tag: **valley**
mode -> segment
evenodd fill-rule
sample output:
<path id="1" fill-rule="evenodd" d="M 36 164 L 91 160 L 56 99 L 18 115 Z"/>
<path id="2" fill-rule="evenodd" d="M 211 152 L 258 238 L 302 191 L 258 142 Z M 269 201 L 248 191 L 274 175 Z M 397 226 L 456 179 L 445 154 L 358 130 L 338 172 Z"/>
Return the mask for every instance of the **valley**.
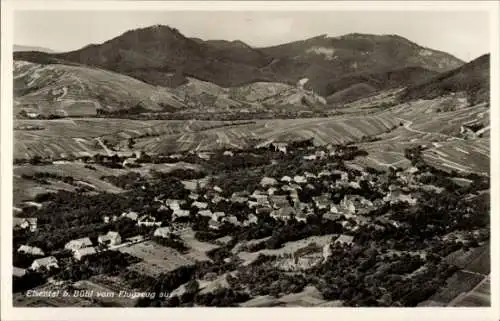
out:
<path id="1" fill-rule="evenodd" d="M 421 46 L 397 35 L 372 35 L 353 33 L 338 37 L 323 36 L 257 49 L 240 41 L 206 40 L 184 36 L 175 28 L 159 25 L 128 31 L 105 42 L 69 52 L 15 51 L 14 56 L 13 236 L 14 296 L 16 306 L 217 307 L 289 306 L 350 307 L 489 306 L 490 244 L 490 142 L 489 54 L 466 63 L 449 54 Z M 32 299 L 26 296 L 27 291 L 51 291 L 55 286 L 68 291 L 110 291 L 109 297 Z M 122 298 L 119 291 L 150 294 L 142 297 Z"/>

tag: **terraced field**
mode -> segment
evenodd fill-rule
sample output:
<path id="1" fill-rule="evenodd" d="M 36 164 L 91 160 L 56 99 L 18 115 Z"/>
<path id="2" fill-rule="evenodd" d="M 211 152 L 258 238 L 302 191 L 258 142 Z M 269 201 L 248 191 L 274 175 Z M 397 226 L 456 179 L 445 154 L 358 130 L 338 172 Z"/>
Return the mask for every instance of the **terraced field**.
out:
<path id="1" fill-rule="evenodd" d="M 21 61 L 14 61 L 14 83 L 16 104 L 15 109 L 16 114 L 21 109 L 46 115 L 53 114 L 67 116 L 77 115 L 82 116 L 91 116 L 96 115 L 98 109 L 110 110 L 127 109 L 134 107 L 140 103 L 145 109 L 162 111 L 161 103 L 175 109 L 186 107 L 171 89 L 149 85 L 136 79 L 127 76 L 104 70 L 90 67 L 67 65 L 42 65 Z"/>
<path id="2" fill-rule="evenodd" d="M 43 127 L 43 130 L 16 130 L 14 135 L 15 141 L 14 158 L 30 158 L 36 155 L 57 158 L 66 155 L 91 155 L 97 152 L 106 152 L 95 139 L 99 137 L 115 143 L 124 142 L 131 137 L 137 138 L 135 149 L 143 149 L 148 152 L 175 152 L 193 149 L 204 150 L 247 147 L 259 142 L 274 141 L 290 141 L 296 139 L 314 138 L 315 144 L 340 143 L 359 140 L 361 137 L 377 135 L 386 131 L 399 122 L 386 114 L 365 117 L 349 117 L 309 119 L 259 120 L 252 122 L 194 121 L 140 121 L 117 119 L 70 119 L 51 121 L 35 120 L 18 121 L 15 125 L 34 125 Z"/>

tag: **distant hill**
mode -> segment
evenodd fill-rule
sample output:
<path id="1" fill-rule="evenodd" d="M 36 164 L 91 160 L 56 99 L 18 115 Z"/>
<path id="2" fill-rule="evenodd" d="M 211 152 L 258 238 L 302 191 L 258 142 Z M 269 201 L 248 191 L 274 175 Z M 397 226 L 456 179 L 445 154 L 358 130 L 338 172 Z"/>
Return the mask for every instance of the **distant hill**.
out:
<path id="1" fill-rule="evenodd" d="M 99 110 L 109 112 L 147 110 L 159 111 L 168 110 L 174 110 L 185 107 L 181 100 L 170 89 L 149 85 L 131 77 L 100 69 L 83 66 L 74 66 L 58 64 L 42 65 L 21 61 L 14 61 L 14 111 L 16 115 L 22 110 L 42 115 L 77 116 L 95 116 Z"/>
<path id="2" fill-rule="evenodd" d="M 42 47 L 29 46 L 19 45 L 14 44 L 13 49 L 14 52 L 27 51 L 33 51 L 49 53 L 55 53 L 55 51 L 54 50 Z"/>
<path id="3" fill-rule="evenodd" d="M 490 84 L 490 55 L 486 54 L 456 69 L 443 73 L 426 82 L 408 87 L 401 96 L 401 101 L 406 101 L 418 99 L 432 99 L 454 92 L 466 92 L 469 104 L 472 105 L 483 102 L 489 102 Z"/>
<path id="4" fill-rule="evenodd" d="M 260 82 L 236 87 L 227 88 L 193 78 L 187 77 L 174 88 L 170 88 L 151 85 L 126 75 L 93 67 L 75 64 L 71 65 L 58 63 L 54 64 L 39 64 L 23 61 L 14 61 L 14 103 L 16 116 L 22 111 L 41 115 L 78 116 L 94 116 L 99 112 L 129 114 L 147 112 L 172 112 L 185 110 L 221 112 L 243 110 L 261 111 L 281 107 L 292 107 L 304 110 L 324 105 L 324 99 L 313 93 L 289 84 Z M 165 74 L 174 79 L 176 74 Z"/>
<path id="5" fill-rule="evenodd" d="M 233 87 L 258 82 L 276 82 L 295 84 L 299 79 L 308 78 L 307 88 L 312 90 L 323 96 L 328 96 L 356 84 L 337 86 L 350 76 L 359 77 L 363 74 L 382 73 L 405 68 L 419 68 L 436 72 L 447 71 L 463 65 L 462 61 L 448 54 L 422 47 L 404 38 L 393 35 L 374 35 L 352 34 L 336 38 L 321 36 L 266 48 L 254 48 L 240 41 L 210 40 L 206 41 L 195 38 L 187 38 L 176 29 L 166 26 L 159 25 L 150 27 L 132 30 L 101 44 L 94 44 L 75 51 L 50 55 L 21 52 L 15 52 L 15 59 L 43 63 L 61 63 L 70 62 L 103 68 L 133 77 L 150 84 L 173 87 L 186 82 L 186 76 L 210 82 L 223 87 Z M 173 73 L 179 76 L 175 79 L 171 79 Z"/>
<path id="6" fill-rule="evenodd" d="M 328 103 L 347 103 L 367 96 L 375 92 L 395 88 L 400 88 L 414 85 L 426 82 L 439 74 L 438 72 L 429 70 L 419 67 L 406 67 L 406 68 L 376 73 L 370 73 L 364 72 L 360 73 L 356 73 L 341 77 L 328 84 L 327 91 L 335 93 L 327 97 Z"/>

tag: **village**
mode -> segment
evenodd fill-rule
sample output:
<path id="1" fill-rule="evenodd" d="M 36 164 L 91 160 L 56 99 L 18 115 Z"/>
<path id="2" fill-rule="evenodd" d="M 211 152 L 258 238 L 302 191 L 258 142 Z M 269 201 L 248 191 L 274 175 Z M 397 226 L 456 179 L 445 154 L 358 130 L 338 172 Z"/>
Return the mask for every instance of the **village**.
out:
<path id="1" fill-rule="evenodd" d="M 359 151 L 355 146 L 334 146 L 318 147 L 308 144 L 291 145 L 274 142 L 251 151 L 221 151 L 218 156 L 213 153 L 199 153 L 198 158 L 208 162 L 213 157 L 226 160 L 249 157 L 253 155 L 271 155 L 270 166 L 279 166 L 278 175 L 257 175 L 254 167 L 230 168 L 224 173 L 233 176 L 233 180 L 241 179 L 241 186 L 217 186 L 217 175 L 195 179 L 181 180 L 183 191 L 174 193 L 183 197 L 159 193 L 152 195 L 144 181 L 139 181 L 135 188 L 143 191 L 151 201 L 142 210 L 129 208 L 99 218 L 105 228 L 97 235 L 70 239 L 61 246 L 47 250 L 30 242 L 25 244 L 15 242 L 17 256 L 22 254 L 24 266 L 14 266 L 13 275 L 20 279 L 33 272 L 46 275 L 49 283 L 60 284 L 62 274 L 82 262 L 94 262 L 111 253 L 135 257 L 130 264 L 119 267 L 147 277 L 155 277 L 174 272 L 181 267 L 196 266 L 202 262 L 216 262 L 239 269 L 256 265 L 261 257 L 274 257 L 271 267 L 283 273 L 304 272 L 321 266 L 330 261 L 336 246 L 346 250 L 354 246 L 367 246 L 365 242 L 360 242 L 361 234 L 386 235 L 403 233 L 413 228 L 408 221 L 396 219 L 395 209 L 411 210 L 430 193 L 441 193 L 447 189 L 432 181 L 433 174 L 413 166 L 405 169 L 391 167 L 387 173 L 361 167 L 351 161 Z M 460 230 L 442 234 L 432 244 L 441 243 L 457 249 L 456 245 L 480 245 L 488 236 L 485 228 L 473 227 L 473 231 Z M 380 247 L 385 256 L 391 253 L 418 256 L 424 263 L 432 253 L 428 248 L 402 249 L 389 240 Z M 29 235 L 38 233 L 40 217 L 15 217 L 14 230 L 26 236 L 18 239 L 29 240 Z M 226 275 L 211 272 L 213 276 L 202 278 L 208 283 Z M 288 161 L 302 164 L 287 173 Z M 135 163 L 143 155 L 126 159 L 126 163 Z M 248 176 L 256 180 L 255 184 L 244 184 Z M 177 287 L 172 286 L 173 296 L 182 294 Z M 126 233 L 112 227 L 127 225 Z M 300 231 L 295 235 L 288 236 L 287 229 Z M 431 223 L 422 230 L 435 231 Z M 214 258 L 216 251 L 224 253 L 222 257 Z"/>

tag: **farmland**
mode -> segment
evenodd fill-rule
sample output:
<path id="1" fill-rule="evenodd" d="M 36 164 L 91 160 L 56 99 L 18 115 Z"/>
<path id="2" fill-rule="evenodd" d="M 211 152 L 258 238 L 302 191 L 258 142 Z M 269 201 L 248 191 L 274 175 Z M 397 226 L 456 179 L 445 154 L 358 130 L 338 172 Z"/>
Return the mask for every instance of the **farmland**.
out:
<path id="1" fill-rule="evenodd" d="M 203 253 L 218 246 L 194 240 L 189 232 L 184 236 L 191 247 L 187 253 L 183 254 L 174 249 L 156 244 L 152 241 L 148 241 L 120 247 L 119 251 L 135 256 L 143 260 L 143 261 L 130 266 L 129 269 L 153 277 L 155 277 L 162 273 L 166 273 L 174 270 L 182 266 L 194 265 L 196 262 L 207 261 L 211 260 Z"/>

